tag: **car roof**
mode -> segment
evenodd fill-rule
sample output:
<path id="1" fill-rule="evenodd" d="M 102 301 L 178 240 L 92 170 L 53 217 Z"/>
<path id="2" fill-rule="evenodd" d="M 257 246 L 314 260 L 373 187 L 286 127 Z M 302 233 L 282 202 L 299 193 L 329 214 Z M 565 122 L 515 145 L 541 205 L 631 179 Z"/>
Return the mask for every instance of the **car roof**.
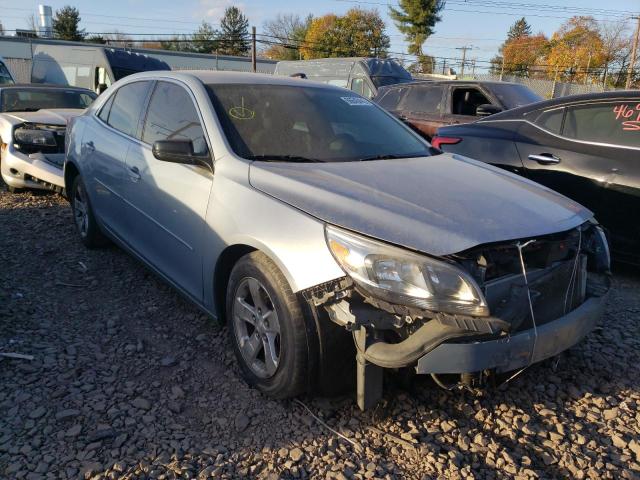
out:
<path id="1" fill-rule="evenodd" d="M 205 84 L 257 84 L 266 85 L 301 86 L 313 88 L 317 88 L 332 89 L 340 91 L 345 91 L 345 89 L 325 83 L 304 79 L 284 76 L 247 72 L 216 71 L 208 70 L 176 70 L 174 71 L 161 71 L 141 72 L 126 77 L 126 79 L 150 79 L 171 78 L 188 81 L 196 79 Z"/>
<path id="2" fill-rule="evenodd" d="M 515 82 L 486 81 L 484 80 L 442 80 L 420 79 L 414 79 L 414 81 L 400 84 L 395 84 L 382 87 L 386 89 L 401 88 L 434 85 L 464 84 L 466 85 L 470 84 L 477 85 L 525 85 Z"/>
<path id="3" fill-rule="evenodd" d="M 20 89 L 22 90 L 31 88 L 34 89 L 49 89 L 70 90 L 74 90 L 83 92 L 87 92 L 96 93 L 92 91 L 92 90 L 80 87 L 71 86 L 67 85 L 31 83 L 17 83 L 13 84 L 5 84 L 0 86 L 0 90 L 11 89 Z"/>
<path id="4" fill-rule="evenodd" d="M 519 118 L 525 114 L 533 111 L 571 104 L 589 102 L 589 101 L 614 100 L 640 99 L 640 91 L 636 90 L 619 90 L 613 91 L 572 95 L 560 97 L 533 103 L 495 114 L 477 121 L 480 122 L 487 122 L 495 120 L 509 120 Z"/>

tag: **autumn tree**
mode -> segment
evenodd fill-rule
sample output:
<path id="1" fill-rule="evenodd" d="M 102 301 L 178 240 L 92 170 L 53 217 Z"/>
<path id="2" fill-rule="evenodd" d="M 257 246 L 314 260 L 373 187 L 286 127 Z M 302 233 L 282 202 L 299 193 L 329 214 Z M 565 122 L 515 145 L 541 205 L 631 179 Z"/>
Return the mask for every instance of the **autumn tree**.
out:
<path id="1" fill-rule="evenodd" d="M 541 33 L 532 36 L 530 26 L 523 16 L 513 24 L 508 31 L 506 40 L 500 47 L 498 55 L 491 59 L 491 66 L 490 70 L 492 74 L 525 76 L 530 77 L 537 71 L 536 66 L 544 63 L 544 59 L 548 46 L 548 39 Z"/>
<path id="2" fill-rule="evenodd" d="M 298 60 L 300 55 L 297 49 L 304 41 L 313 17 L 310 15 L 303 19 L 299 15 L 291 14 L 279 14 L 273 19 L 265 22 L 263 26 L 263 30 L 267 42 L 269 42 L 269 47 L 264 51 L 264 55 L 268 58 L 280 60 Z"/>
<path id="3" fill-rule="evenodd" d="M 219 52 L 223 54 L 232 55 L 246 55 L 250 49 L 248 29 L 249 25 L 247 17 L 236 6 L 232 6 L 226 8 L 220 23 L 221 27 Z"/>
<path id="4" fill-rule="evenodd" d="M 81 19 L 79 12 L 76 8 L 70 6 L 66 6 L 56 11 L 56 12 L 52 22 L 53 32 L 56 38 L 64 40 L 77 41 L 81 41 L 85 36 L 85 30 L 78 27 Z"/>
<path id="5" fill-rule="evenodd" d="M 588 68 L 600 68 L 604 63 L 606 55 L 603 43 L 597 23 L 593 17 L 585 16 L 576 16 L 563 23 L 558 31 L 554 33 L 550 41 L 549 53 L 546 59 L 549 78 L 556 78 L 566 81 L 584 81 Z"/>
<path id="6" fill-rule="evenodd" d="M 389 6 L 389 14 L 395 23 L 400 32 L 405 35 L 405 39 L 409 44 L 408 49 L 408 53 L 416 56 L 420 71 L 427 72 L 431 72 L 429 65 L 434 59 L 425 57 L 423 50 L 423 45 L 428 38 L 434 33 L 434 25 L 441 20 L 439 13 L 444 8 L 445 0 L 399 0 L 398 7 Z"/>
<path id="7" fill-rule="evenodd" d="M 390 43 L 389 37 L 385 32 L 385 25 L 377 10 L 366 10 L 358 8 L 352 8 L 343 16 L 330 14 L 314 18 L 310 23 L 303 45 L 300 49 L 303 58 L 307 59 L 329 57 L 341 57 L 364 56 L 382 57 L 386 56 Z"/>

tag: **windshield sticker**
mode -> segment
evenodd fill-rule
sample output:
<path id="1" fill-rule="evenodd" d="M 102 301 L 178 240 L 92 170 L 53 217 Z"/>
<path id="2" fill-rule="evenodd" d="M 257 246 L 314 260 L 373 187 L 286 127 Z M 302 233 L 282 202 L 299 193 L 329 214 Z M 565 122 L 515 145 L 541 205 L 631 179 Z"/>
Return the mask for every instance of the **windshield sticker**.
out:
<path id="1" fill-rule="evenodd" d="M 252 120 L 255 116 L 255 112 L 244 105 L 244 97 L 242 97 L 241 102 L 241 106 L 236 106 L 229 109 L 229 115 L 233 118 L 240 120 Z"/>
<path id="2" fill-rule="evenodd" d="M 351 97 L 341 97 L 341 99 L 351 106 L 372 106 L 372 104 L 367 100 L 363 98 L 354 96 L 349 96 Z"/>
<path id="3" fill-rule="evenodd" d="M 630 106 L 626 104 L 621 104 L 617 105 L 613 108 L 613 112 L 616 116 L 615 119 L 621 123 L 623 131 L 640 131 L 640 102 L 634 106 Z"/>

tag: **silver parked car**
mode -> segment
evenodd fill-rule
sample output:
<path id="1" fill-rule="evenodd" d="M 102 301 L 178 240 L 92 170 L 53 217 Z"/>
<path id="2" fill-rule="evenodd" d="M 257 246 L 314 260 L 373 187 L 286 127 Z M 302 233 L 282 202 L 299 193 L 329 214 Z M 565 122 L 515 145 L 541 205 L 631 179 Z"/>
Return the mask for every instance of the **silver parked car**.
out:
<path id="1" fill-rule="evenodd" d="M 100 246 L 107 237 L 134 254 L 208 313 L 225 321 L 245 380 L 271 396 L 286 397 L 334 384 L 354 367 L 361 409 L 373 404 L 382 393 L 382 368 L 412 367 L 419 374 L 432 374 L 438 383 L 478 384 L 492 374 L 520 369 L 557 354 L 575 344 L 594 327 L 602 313 L 609 286 L 607 240 L 588 210 L 551 190 L 491 166 L 462 157 L 440 153 L 388 113 L 367 100 L 341 88 L 293 78 L 222 72 L 147 72 L 118 81 L 82 115 L 73 119 L 67 140 L 65 182 L 78 231 L 86 247 Z"/>

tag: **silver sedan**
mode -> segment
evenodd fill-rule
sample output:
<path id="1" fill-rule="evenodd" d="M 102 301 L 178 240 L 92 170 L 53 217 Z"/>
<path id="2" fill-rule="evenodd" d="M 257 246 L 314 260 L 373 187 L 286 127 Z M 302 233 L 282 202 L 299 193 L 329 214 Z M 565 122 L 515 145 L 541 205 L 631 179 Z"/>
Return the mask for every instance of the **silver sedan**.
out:
<path id="1" fill-rule="evenodd" d="M 438 151 L 397 120 L 367 100 L 345 89 L 304 80 L 253 74 L 213 72 L 150 72 L 130 76 L 116 83 L 70 126 L 66 147 L 65 182 L 80 238 L 89 249 L 111 240 L 135 255 L 209 314 L 228 323 L 229 336 L 246 381 L 271 396 L 287 397 L 310 391 L 325 391 L 356 378 L 359 404 L 363 409 L 376 403 L 382 391 L 382 369 L 411 367 L 419 374 L 431 374 L 439 385 L 480 384 L 490 375 L 521 369 L 572 346 L 591 330 L 601 315 L 608 288 L 609 261 L 606 238 L 588 210 L 551 190 L 491 166 Z"/>

